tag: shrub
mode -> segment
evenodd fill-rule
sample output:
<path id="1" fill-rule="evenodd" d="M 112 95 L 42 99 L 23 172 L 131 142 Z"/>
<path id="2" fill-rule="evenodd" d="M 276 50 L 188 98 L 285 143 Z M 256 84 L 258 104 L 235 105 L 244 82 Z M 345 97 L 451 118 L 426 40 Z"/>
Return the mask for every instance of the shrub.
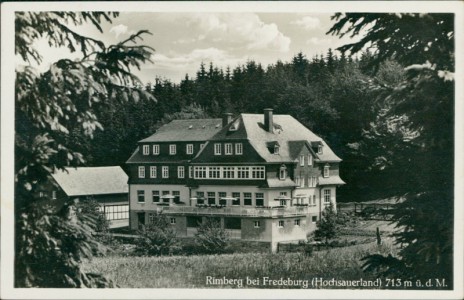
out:
<path id="1" fill-rule="evenodd" d="M 154 217 L 152 222 L 138 231 L 140 238 L 136 242 L 135 253 L 139 255 L 154 255 L 158 256 L 163 255 L 169 255 L 177 253 L 180 249 L 179 243 L 176 237 L 175 231 L 171 227 L 166 217 L 160 213 L 155 213 Z"/>
<path id="2" fill-rule="evenodd" d="M 219 222 L 211 218 L 207 218 L 200 226 L 195 236 L 195 241 L 199 248 L 203 253 L 210 254 L 214 254 L 227 253 L 229 249 L 229 241 L 230 239 L 228 233 L 221 227 Z"/>

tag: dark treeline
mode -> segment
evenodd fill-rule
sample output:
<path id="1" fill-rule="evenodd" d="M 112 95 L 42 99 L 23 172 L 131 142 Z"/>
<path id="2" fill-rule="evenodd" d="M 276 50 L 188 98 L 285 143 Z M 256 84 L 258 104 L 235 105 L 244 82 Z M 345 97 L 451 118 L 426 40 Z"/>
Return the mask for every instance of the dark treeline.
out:
<path id="1" fill-rule="evenodd" d="M 87 156 L 89 165 L 123 165 L 135 148 L 137 141 L 150 135 L 160 126 L 175 118 L 219 117 L 225 112 L 230 112 L 236 115 L 243 113 L 262 113 L 264 108 L 273 108 L 275 114 L 290 114 L 327 141 L 332 148 L 343 160 L 341 167 L 341 176 L 349 184 L 339 189 L 339 201 L 356 201 L 389 196 L 389 190 L 384 189 L 386 176 L 370 170 L 371 161 L 352 152 L 367 126 L 374 120 L 379 110 L 374 106 L 375 90 L 370 89 L 370 83 L 374 82 L 386 85 L 394 85 L 403 78 L 403 69 L 396 63 L 391 61 L 384 63 L 376 73 L 370 65 L 373 57 L 367 52 L 356 58 L 337 55 L 330 49 L 325 56 L 317 56 L 309 59 L 301 52 L 295 55 L 291 62 L 279 62 L 265 67 L 253 60 L 234 68 L 221 69 L 212 64 L 206 65 L 202 63 L 194 79 L 187 75 L 178 85 L 167 79 L 156 79 L 144 88 L 156 97 L 157 102 L 146 100 L 120 102 L 101 107 L 99 119 L 105 130 L 96 133 L 92 141 L 81 140 L 78 133 L 72 136 Z"/>

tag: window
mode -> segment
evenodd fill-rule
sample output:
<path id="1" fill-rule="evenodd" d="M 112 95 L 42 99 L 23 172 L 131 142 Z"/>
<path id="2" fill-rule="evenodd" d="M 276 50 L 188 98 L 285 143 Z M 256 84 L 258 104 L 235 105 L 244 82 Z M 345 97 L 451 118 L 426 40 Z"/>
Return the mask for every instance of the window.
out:
<path id="1" fill-rule="evenodd" d="M 157 167 L 155 166 L 150 166 L 150 178 L 156 178 L 157 176 Z"/>
<path id="2" fill-rule="evenodd" d="M 179 203 L 180 201 L 180 191 L 172 191 L 172 195 L 174 196 L 174 203 Z"/>
<path id="3" fill-rule="evenodd" d="M 320 145 L 318 147 L 318 154 L 323 154 L 323 147 L 324 146 Z"/>
<path id="4" fill-rule="evenodd" d="M 159 145 L 155 144 L 157 145 L 153 145 L 153 154 L 155 155 L 159 155 L 160 153 L 160 149 Z"/>
<path id="5" fill-rule="evenodd" d="M 44 193 L 43 192 L 39 192 L 39 198 L 43 198 L 44 197 Z"/>
<path id="6" fill-rule="evenodd" d="M 137 198 L 139 203 L 145 203 L 145 194 L 144 190 L 138 190 L 137 193 Z"/>
<path id="7" fill-rule="evenodd" d="M 226 192 L 218 192 L 219 202 L 219 204 L 223 205 L 227 205 L 227 200 L 222 198 L 226 198 L 226 194 L 227 196 Z"/>
<path id="8" fill-rule="evenodd" d="M 169 178 L 169 167 L 167 166 L 163 166 L 162 169 L 162 178 Z"/>
<path id="9" fill-rule="evenodd" d="M 278 222 L 278 226 L 279 228 L 283 228 L 284 226 L 284 221 L 283 220 L 279 220 Z"/>
<path id="10" fill-rule="evenodd" d="M 264 193 L 255 193 L 255 196 L 256 206 L 264 206 Z"/>
<path id="11" fill-rule="evenodd" d="M 197 204 L 203 204 L 204 202 L 204 192 L 198 191 L 196 193 L 197 200 Z"/>
<path id="12" fill-rule="evenodd" d="M 323 176 L 325 177 L 329 177 L 330 170 L 330 166 L 329 165 L 325 165 L 324 168 L 324 172 Z"/>
<path id="13" fill-rule="evenodd" d="M 153 213 L 149 213 L 148 216 L 149 224 L 154 224 L 156 219 L 156 215 Z"/>
<path id="14" fill-rule="evenodd" d="M 260 221 L 254 221 L 254 228 L 260 228 L 261 227 L 260 224 L 261 226 Z"/>
<path id="15" fill-rule="evenodd" d="M 275 155 L 279 154 L 279 145 L 275 145 L 274 148 L 274 154 L 277 154 Z"/>
<path id="16" fill-rule="evenodd" d="M 220 178 L 220 167 L 209 167 L 209 178 Z"/>
<path id="17" fill-rule="evenodd" d="M 316 223 L 317 221 L 317 216 L 312 216 L 312 223 Z"/>
<path id="18" fill-rule="evenodd" d="M 308 166 L 312 166 L 313 162 L 313 158 L 311 154 L 308 154 L 308 159 L 307 157 L 308 161 Z"/>
<path id="19" fill-rule="evenodd" d="M 189 154 L 193 154 L 194 149 L 193 144 L 187 144 L 186 147 L 186 153 Z"/>
<path id="20" fill-rule="evenodd" d="M 176 153 L 176 146 L 175 144 L 171 144 L 170 146 L 169 144 L 169 154 L 171 155 L 175 155 Z"/>
<path id="21" fill-rule="evenodd" d="M 300 187 L 304 187 L 305 185 L 305 178 L 303 174 L 301 173 L 300 172 L 299 181 L 298 183 Z"/>
<path id="22" fill-rule="evenodd" d="M 238 178 L 247 179 L 249 178 L 250 173 L 249 169 L 251 168 L 247 167 L 238 167 Z"/>
<path id="23" fill-rule="evenodd" d="M 206 167 L 194 167 L 195 175 L 194 173 L 194 178 L 206 178 Z"/>
<path id="24" fill-rule="evenodd" d="M 223 178 L 229 179 L 231 178 L 235 178 L 235 168 L 233 167 L 223 167 Z"/>
<path id="25" fill-rule="evenodd" d="M 231 155 L 233 154 L 232 145 L 231 143 L 226 143 L 225 146 L 225 155 Z"/>
<path id="26" fill-rule="evenodd" d="M 106 220 L 113 220 L 128 219 L 129 217 L 129 205 L 108 205 L 104 207 L 101 207 L 101 212 L 104 212 Z"/>
<path id="27" fill-rule="evenodd" d="M 160 195 L 159 191 L 152 191 L 152 201 L 153 203 L 157 203 L 160 202 Z"/>
<path id="28" fill-rule="evenodd" d="M 329 204 L 331 200 L 331 190 L 329 189 L 325 189 L 324 192 L 324 202 L 325 204 Z"/>
<path id="29" fill-rule="evenodd" d="M 314 195 L 312 196 L 313 202 L 313 206 L 316 206 L 316 195 Z"/>
<path id="30" fill-rule="evenodd" d="M 217 155 L 221 155 L 221 144 L 219 143 L 215 143 L 214 146 L 214 154 Z"/>
<path id="31" fill-rule="evenodd" d="M 313 177 L 308 177 L 308 186 L 311 187 L 316 187 L 317 183 L 317 177 L 311 176 Z"/>
<path id="32" fill-rule="evenodd" d="M 294 226 L 300 226 L 300 219 L 295 219 L 294 222 Z"/>
<path id="33" fill-rule="evenodd" d="M 252 194 L 250 193 L 243 193 L 244 197 L 244 205 L 252 206 L 250 205 L 252 205 Z"/>
<path id="34" fill-rule="evenodd" d="M 143 155 L 149 155 L 149 145 L 143 145 Z"/>
<path id="35" fill-rule="evenodd" d="M 165 203 L 169 203 L 170 201 L 170 199 L 168 198 L 164 198 L 162 197 L 163 202 Z M 162 191 L 162 196 L 169 195 L 169 191 Z"/>
<path id="36" fill-rule="evenodd" d="M 287 196 L 287 192 L 283 191 L 285 192 L 280 192 L 280 196 L 284 197 Z"/>
<path id="37" fill-rule="evenodd" d="M 300 155 L 300 160 L 299 158 L 300 166 L 302 166 L 303 168 L 305 160 L 304 157 L 305 159 L 304 155 Z"/>
<path id="38" fill-rule="evenodd" d="M 216 193 L 214 192 L 210 192 L 206 193 L 208 194 L 208 204 L 212 205 L 215 204 L 216 204 Z"/>
<path id="39" fill-rule="evenodd" d="M 240 192 L 233 192 L 232 195 L 233 199 L 234 198 L 236 199 L 232 201 L 232 205 L 240 205 Z"/>
<path id="40" fill-rule="evenodd" d="M 280 167 L 279 178 L 281 180 L 285 180 L 285 179 L 287 176 L 287 169 L 285 165 L 283 165 Z"/>
<path id="41" fill-rule="evenodd" d="M 194 178 L 194 174 L 193 170 L 194 170 L 192 166 L 189 166 L 189 178 Z"/>
<path id="42" fill-rule="evenodd" d="M 55 200 L 56 200 L 57 196 L 57 192 L 56 191 L 52 191 L 52 199 Z"/>
<path id="43" fill-rule="evenodd" d="M 238 155 L 242 155 L 243 153 L 243 147 L 242 143 L 236 143 L 235 146 L 235 154 Z"/>
<path id="44" fill-rule="evenodd" d="M 138 169 L 138 177 L 141 178 L 145 178 L 145 167 L 143 166 L 139 166 Z"/>
<path id="45" fill-rule="evenodd" d="M 265 177 L 265 167 L 252 167 L 252 178 L 255 179 L 264 179 Z"/>
<path id="46" fill-rule="evenodd" d="M 281 199 L 280 202 L 280 206 L 286 206 L 286 200 L 285 199 Z"/>
<path id="47" fill-rule="evenodd" d="M 178 166 L 177 170 L 178 176 L 178 178 L 184 178 L 185 176 L 185 171 L 184 166 Z"/>
<path id="48" fill-rule="evenodd" d="M 170 218 L 170 223 L 171 225 L 175 225 L 176 223 L 176 218 Z"/>

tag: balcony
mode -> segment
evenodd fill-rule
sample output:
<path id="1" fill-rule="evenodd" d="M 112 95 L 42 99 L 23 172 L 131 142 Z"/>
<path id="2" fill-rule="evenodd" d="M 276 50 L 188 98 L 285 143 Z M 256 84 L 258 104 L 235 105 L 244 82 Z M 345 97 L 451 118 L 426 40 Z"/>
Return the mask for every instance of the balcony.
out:
<path id="1" fill-rule="evenodd" d="M 251 217 L 276 218 L 307 215 L 309 211 L 308 207 L 296 207 L 274 208 L 264 208 L 230 207 L 224 207 L 220 208 L 212 207 L 203 207 L 181 206 L 167 206 L 162 208 L 163 213 L 168 214 L 194 215 L 203 216 L 228 216 Z"/>

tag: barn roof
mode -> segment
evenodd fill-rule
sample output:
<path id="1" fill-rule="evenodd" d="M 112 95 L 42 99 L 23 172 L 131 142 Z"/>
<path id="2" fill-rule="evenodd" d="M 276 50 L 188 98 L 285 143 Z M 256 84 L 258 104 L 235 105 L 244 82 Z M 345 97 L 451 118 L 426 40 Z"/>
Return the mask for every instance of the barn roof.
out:
<path id="1" fill-rule="evenodd" d="M 68 196 L 77 196 L 94 195 L 113 194 L 128 193 L 128 175 L 118 166 L 112 166 L 108 167 L 90 167 L 68 168 L 64 170 L 58 170 L 51 175 L 54 179 Z"/>

